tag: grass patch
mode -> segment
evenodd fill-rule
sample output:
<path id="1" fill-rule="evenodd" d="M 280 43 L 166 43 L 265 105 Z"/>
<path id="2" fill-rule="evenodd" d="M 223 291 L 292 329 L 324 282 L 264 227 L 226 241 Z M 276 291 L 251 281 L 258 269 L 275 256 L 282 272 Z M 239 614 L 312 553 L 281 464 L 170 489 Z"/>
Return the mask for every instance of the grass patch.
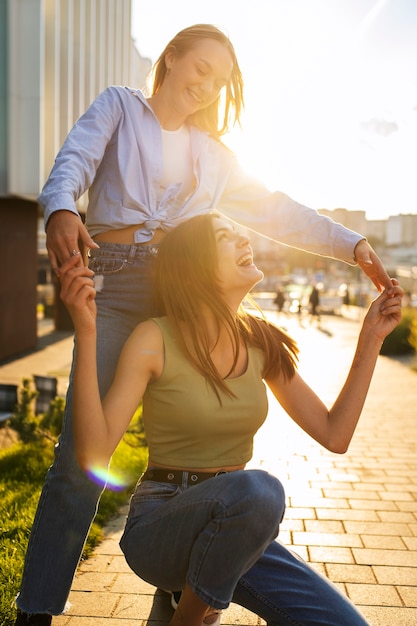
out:
<path id="1" fill-rule="evenodd" d="M 51 443 L 37 441 L 29 443 L 16 443 L 12 447 L 0 452 L 0 560 L 0 625 L 5 626 L 12 626 L 15 619 L 14 599 L 19 590 L 25 554 L 29 535 L 46 472 L 53 459 L 53 447 Z M 99 510 L 90 532 L 83 555 L 84 559 L 89 557 L 94 548 L 102 539 L 104 526 L 128 499 L 139 476 L 145 467 L 147 459 L 147 448 L 137 441 L 133 444 L 132 435 L 128 435 L 129 439 L 120 443 L 112 459 L 112 469 L 123 475 L 126 482 L 126 489 L 117 492 L 106 490 L 101 498 Z"/>

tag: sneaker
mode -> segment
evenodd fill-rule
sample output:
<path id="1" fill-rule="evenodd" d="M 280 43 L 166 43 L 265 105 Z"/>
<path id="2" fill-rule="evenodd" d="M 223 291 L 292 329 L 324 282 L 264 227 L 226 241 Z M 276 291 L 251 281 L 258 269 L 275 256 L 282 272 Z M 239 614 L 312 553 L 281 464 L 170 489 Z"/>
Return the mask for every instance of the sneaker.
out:
<path id="1" fill-rule="evenodd" d="M 23 612 L 18 609 L 15 624 L 14 626 L 50 626 L 52 621 L 52 615 L 46 614 L 28 614 Z"/>
<path id="2" fill-rule="evenodd" d="M 182 592 L 180 591 L 166 591 L 170 596 L 170 600 L 172 608 L 175 610 L 177 609 L 178 605 Z"/>

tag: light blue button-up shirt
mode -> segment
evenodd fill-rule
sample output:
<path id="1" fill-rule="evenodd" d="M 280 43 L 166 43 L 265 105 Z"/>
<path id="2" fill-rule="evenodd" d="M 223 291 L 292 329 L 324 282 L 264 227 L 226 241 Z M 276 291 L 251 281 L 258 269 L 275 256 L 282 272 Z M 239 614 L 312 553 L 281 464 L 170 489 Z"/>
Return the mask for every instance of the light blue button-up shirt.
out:
<path id="1" fill-rule="evenodd" d="M 163 170 L 161 126 L 141 91 L 123 87 L 111 86 L 101 93 L 71 130 L 58 154 L 52 171 L 39 197 L 39 202 L 44 206 L 45 225 L 53 211 L 65 209 L 78 213 L 75 203 L 85 191 L 89 189 L 89 202 L 86 217 L 87 228 L 93 237 L 101 232 L 133 225 L 143 225 L 135 233 L 135 242 L 144 243 L 150 240 L 157 228 L 169 230 L 184 220 L 212 209 L 220 210 L 224 215 L 277 241 L 312 252 L 354 263 L 354 246 L 364 237 L 300 204 L 278 191 L 272 192 L 244 172 L 233 153 L 219 141 L 195 127 L 190 127 L 191 152 L 196 183 L 194 191 L 179 208 L 176 200 L 181 188 L 180 184 L 169 185 L 160 198 L 160 182 Z"/>

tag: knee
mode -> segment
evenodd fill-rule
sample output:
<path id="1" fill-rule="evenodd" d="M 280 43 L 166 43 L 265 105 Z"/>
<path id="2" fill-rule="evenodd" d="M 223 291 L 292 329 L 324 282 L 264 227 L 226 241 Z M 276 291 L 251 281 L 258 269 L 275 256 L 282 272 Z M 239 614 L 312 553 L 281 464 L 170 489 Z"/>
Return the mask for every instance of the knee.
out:
<path id="1" fill-rule="evenodd" d="M 262 521 L 262 527 L 277 528 L 281 522 L 285 511 L 285 492 L 282 484 L 277 478 L 262 470 L 246 470 L 241 473 L 237 489 L 243 500 L 242 504 L 246 509 L 248 516 L 253 518 L 255 525 L 260 526 L 259 522 Z"/>
<path id="2" fill-rule="evenodd" d="M 255 470 L 251 471 L 246 471 L 249 484 L 248 492 L 250 493 L 259 515 L 262 514 L 268 515 L 273 519 L 279 519 L 281 522 L 285 508 L 285 491 L 283 486 L 279 479 L 272 475 L 262 470 Z"/>

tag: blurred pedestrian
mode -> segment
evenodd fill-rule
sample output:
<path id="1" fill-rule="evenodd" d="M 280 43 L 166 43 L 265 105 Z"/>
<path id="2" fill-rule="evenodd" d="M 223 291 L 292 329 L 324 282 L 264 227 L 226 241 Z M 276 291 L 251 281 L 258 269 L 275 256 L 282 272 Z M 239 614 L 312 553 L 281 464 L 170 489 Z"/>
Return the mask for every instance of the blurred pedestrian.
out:
<path id="1" fill-rule="evenodd" d="M 286 297 L 285 292 L 281 287 L 277 287 L 276 295 L 274 299 L 274 303 L 277 308 L 279 314 L 283 311 L 284 306 L 286 302 Z"/>
<path id="2" fill-rule="evenodd" d="M 310 292 L 308 301 L 309 305 L 310 323 L 315 321 L 320 325 L 320 296 L 319 291 L 316 285 L 313 285 Z"/>

